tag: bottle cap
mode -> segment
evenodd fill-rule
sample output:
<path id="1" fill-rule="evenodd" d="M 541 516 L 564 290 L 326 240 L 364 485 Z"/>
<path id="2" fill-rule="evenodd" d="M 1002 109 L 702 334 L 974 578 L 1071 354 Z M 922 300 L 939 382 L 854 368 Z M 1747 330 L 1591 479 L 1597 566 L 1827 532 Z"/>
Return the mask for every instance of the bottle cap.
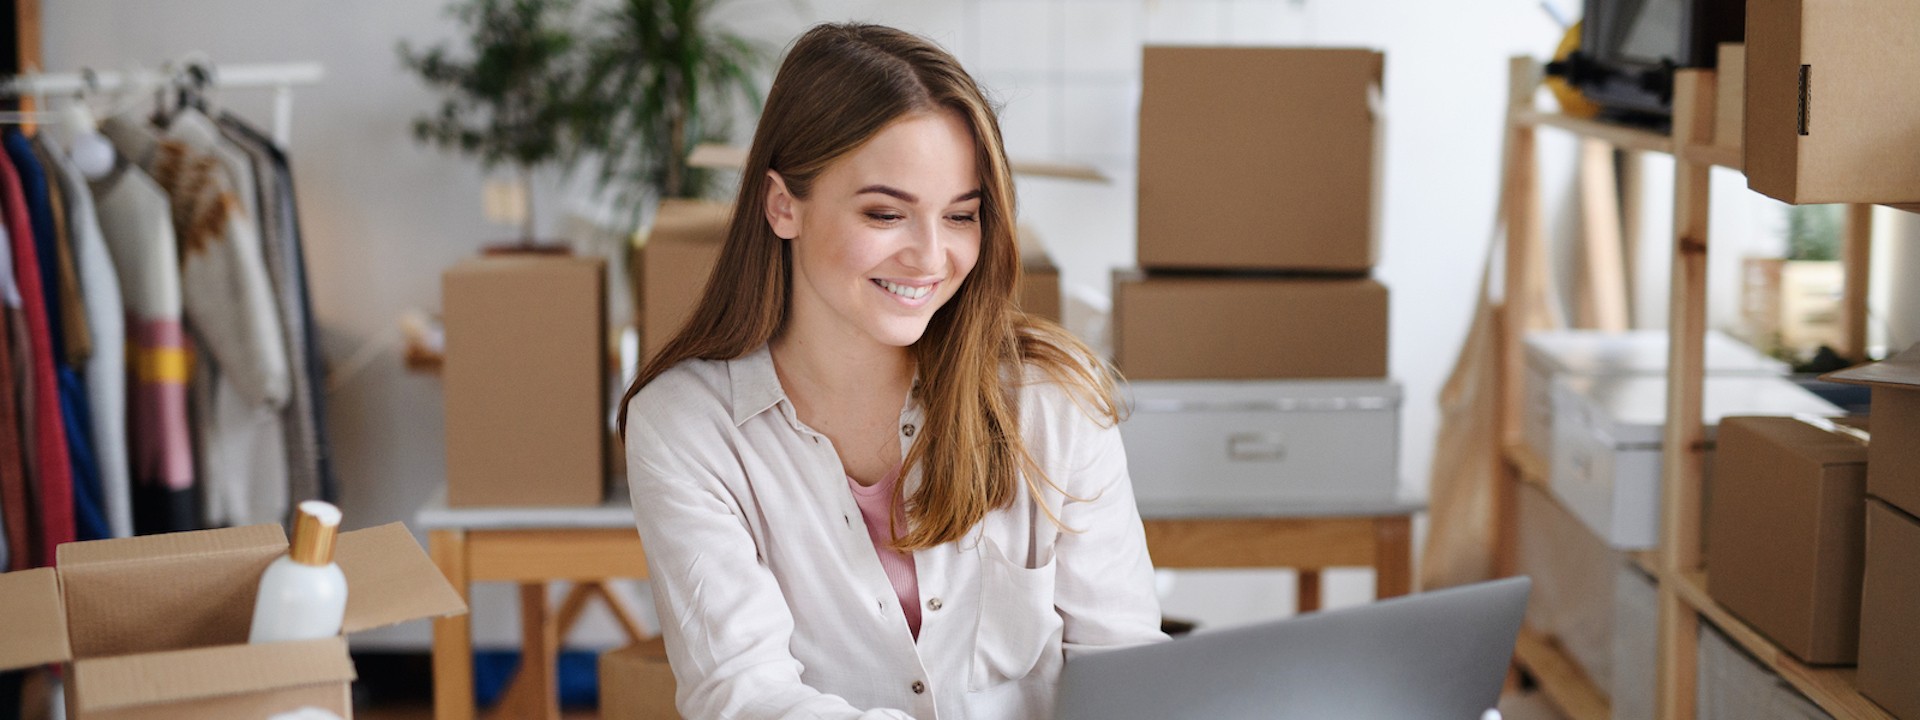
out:
<path id="1" fill-rule="evenodd" d="M 324 566 L 332 563 L 334 546 L 342 512 L 336 507 L 323 501 L 311 500 L 302 502 L 297 506 L 290 556 L 295 562 L 315 566 Z"/>

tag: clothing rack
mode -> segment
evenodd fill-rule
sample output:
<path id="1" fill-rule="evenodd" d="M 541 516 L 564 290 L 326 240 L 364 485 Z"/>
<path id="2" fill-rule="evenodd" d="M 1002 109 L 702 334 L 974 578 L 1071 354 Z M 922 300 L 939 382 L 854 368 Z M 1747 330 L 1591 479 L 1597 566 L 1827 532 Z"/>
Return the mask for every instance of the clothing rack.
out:
<path id="1" fill-rule="evenodd" d="M 225 89 L 270 89 L 274 92 L 272 131 L 273 140 L 282 147 L 288 146 L 291 131 L 293 87 L 317 84 L 325 75 L 325 67 L 319 63 L 304 63 L 217 65 L 190 62 L 181 64 L 169 63 L 159 70 L 137 69 L 125 72 L 113 71 L 70 73 L 28 73 L 13 77 L 0 86 L 0 95 L 43 97 L 47 95 L 76 93 L 86 91 L 111 92 L 128 88 L 141 90 L 166 87 L 180 83 L 187 72 L 198 69 L 206 87 Z"/>

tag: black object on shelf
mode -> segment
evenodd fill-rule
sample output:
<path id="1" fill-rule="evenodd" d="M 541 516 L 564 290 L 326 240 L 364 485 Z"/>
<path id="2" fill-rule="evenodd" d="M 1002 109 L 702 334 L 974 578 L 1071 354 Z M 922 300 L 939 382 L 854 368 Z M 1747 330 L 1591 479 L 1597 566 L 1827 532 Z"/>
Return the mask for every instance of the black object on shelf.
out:
<path id="1" fill-rule="evenodd" d="M 1564 77 L 1612 119 L 1643 125 L 1667 126 L 1671 114 L 1674 71 L 1683 68 L 1710 68 L 1716 64 L 1717 44 L 1744 41 L 1745 0 L 1584 0 L 1585 19 L 1581 29 L 1580 48 L 1565 60 L 1548 64 L 1547 73 Z"/>

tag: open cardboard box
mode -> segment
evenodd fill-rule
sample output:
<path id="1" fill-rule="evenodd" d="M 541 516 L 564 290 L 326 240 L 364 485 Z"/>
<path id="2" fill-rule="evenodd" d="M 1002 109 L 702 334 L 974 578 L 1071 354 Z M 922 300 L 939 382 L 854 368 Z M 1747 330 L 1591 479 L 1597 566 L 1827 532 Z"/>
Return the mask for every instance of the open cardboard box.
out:
<path id="1" fill-rule="evenodd" d="M 261 718 L 311 705 L 351 719 L 350 685 L 356 677 L 344 637 L 254 645 L 247 642 L 257 585 L 268 564 L 288 551 L 283 529 L 271 524 L 65 544 L 58 547 L 56 567 L 0 574 L 0 615 L 7 619 L 0 637 L 0 670 L 66 662 L 66 711 L 74 720 L 244 718 Z M 465 603 L 400 522 L 339 535 L 334 556 L 350 586 L 343 631 L 351 633 L 417 619 L 465 613 Z"/>

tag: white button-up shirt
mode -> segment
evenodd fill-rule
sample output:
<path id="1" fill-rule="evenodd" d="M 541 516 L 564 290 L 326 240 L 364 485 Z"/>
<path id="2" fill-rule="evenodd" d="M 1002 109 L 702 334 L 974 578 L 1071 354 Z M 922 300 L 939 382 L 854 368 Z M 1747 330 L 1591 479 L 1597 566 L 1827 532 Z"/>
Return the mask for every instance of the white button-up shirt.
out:
<path id="1" fill-rule="evenodd" d="M 693 718 L 1032 719 L 1050 718 L 1057 676 L 1065 660 L 1079 650 L 1163 641 L 1152 570 L 1117 428 L 1099 424 L 1063 389 L 1032 369 L 1019 393 L 1021 428 L 1027 447 L 1059 490 L 1046 490 L 1044 500 L 1068 528 L 1058 529 L 1023 487 L 1012 507 L 991 512 L 961 540 L 914 553 L 923 619 L 917 643 L 907 625 L 830 441 L 801 422 L 777 379 L 770 352 L 764 347 L 734 361 L 687 361 L 660 375 L 631 400 L 626 440 L 631 495 L 683 717 Z M 918 403 L 910 399 L 899 418 L 903 456 L 922 420 Z M 901 478 L 909 497 L 921 479 L 918 471 Z"/>

